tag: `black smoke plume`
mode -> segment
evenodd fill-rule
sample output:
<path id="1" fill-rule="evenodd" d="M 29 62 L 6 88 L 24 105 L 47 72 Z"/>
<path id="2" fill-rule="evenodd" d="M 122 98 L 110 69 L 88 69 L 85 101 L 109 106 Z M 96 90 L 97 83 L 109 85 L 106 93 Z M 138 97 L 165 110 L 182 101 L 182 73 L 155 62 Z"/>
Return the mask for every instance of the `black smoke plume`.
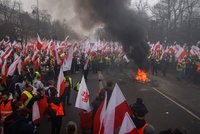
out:
<path id="1" fill-rule="evenodd" d="M 103 24 L 106 31 L 111 34 L 114 38 L 121 42 L 125 51 L 128 55 L 128 57 L 134 60 L 140 69 L 141 68 L 146 69 L 148 47 L 144 41 L 145 37 L 145 30 L 146 24 L 143 19 L 139 16 L 132 10 L 129 8 L 130 2 L 130 0 L 76 0 L 75 2 L 77 14 L 81 18 L 82 24 L 82 26 L 86 28 L 86 29 L 91 28 L 100 24 Z"/>

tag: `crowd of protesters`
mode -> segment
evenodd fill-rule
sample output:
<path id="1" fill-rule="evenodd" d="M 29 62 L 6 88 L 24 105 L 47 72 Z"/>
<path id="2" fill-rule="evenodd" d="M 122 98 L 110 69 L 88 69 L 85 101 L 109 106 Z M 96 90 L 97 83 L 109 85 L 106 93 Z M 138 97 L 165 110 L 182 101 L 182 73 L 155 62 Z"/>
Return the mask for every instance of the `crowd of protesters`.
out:
<path id="1" fill-rule="evenodd" d="M 65 114 L 64 107 L 67 101 L 67 105 L 71 105 L 70 100 L 70 93 L 73 88 L 73 83 L 69 74 L 77 73 L 82 71 L 86 81 L 89 69 L 90 67 L 94 73 L 111 65 L 114 69 L 114 65 L 120 66 L 122 60 L 124 60 L 123 55 L 119 56 L 122 48 L 117 45 L 111 50 L 115 53 L 107 52 L 103 52 L 100 50 L 96 50 L 96 52 L 90 52 L 90 54 L 86 53 L 86 48 L 81 48 L 81 45 L 73 44 L 68 46 L 65 42 L 61 42 L 59 46 L 55 46 L 56 42 L 45 42 L 36 41 L 22 46 L 16 42 L 12 43 L 8 41 L 0 41 L 1 58 L 1 62 L 0 66 L 1 70 L 0 85 L 0 116 L 1 120 L 0 125 L 2 134 L 30 134 L 37 133 L 37 129 L 43 116 L 47 113 L 51 121 L 51 134 L 59 134 L 62 123 L 62 118 Z M 56 85 L 61 66 L 67 58 L 71 46 L 73 46 L 73 57 L 70 70 L 64 72 L 64 77 L 65 87 L 64 92 L 60 95 L 58 95 L 58 91 Z M 36 120 L 33 120 L 35 104 L 40 108 L 39 114 L 40 118 Z M 81 120 L 85 120 L 86 115 L 91 115 L 82 110 L 80 113 Z M 82 122 L 81 127 L 84 128 L 88 125 Z M 104 45 L 103 47 L 104 51 L 107 51 Z M 80 88 L 75 86 L 77 91 Z M 87 128 L 83 131 L 88 132 Z M 70 127 L 68 131 L 72 131 Z M 58 62 L 59 59 L 61 63 Z"/>
<path id="2" fill-rule="evenodd" d="M 68 75 L 82 71 L 86 81 L 88 80 L 88 73 L 89 69 L 95 73 L 109 67 L 111 71 L 117 67 L 121 69 L 124 63 L 129 61 L 122 51 L 122 46 L 115 43 L 106 44 L 97 46 L 96 44 L 82 45 L 76 43 L 69 45 L 62 41 L 58 47 L 55 42 L 46 42 L 44 41 L 42 46 L 40 46 L 42 43 L 38 41 L 34 43 L 22 46 L 3 41 L 0 46 L 1 52 L 1 62 L 0 66 L 1 70 L 0 87 L 1 99 L 0 104 L 1 120 L 0 125 L 2 134 L 32 134 L 37 133 L 37 129 L 43 116 L 47 113 L 49 115 L 51 122 L 51 134 L 59 134 L 61 128 L 63 115 L 65 117 L 65 112 L 64 107 L 67 101 L 67 105 L 71 105 L 70 100 L 70 95 L 73 88 L 73 80 Z M 80 118 L 80 127 L 83 134 L 93 133 L 93 119 L 99 106 L 105 97 L 105 90 L 108 95 L 108 101 L 111 95 L 113 86 L 112 82 L 108 82 L 106 86 L 99 93 L 92 103 L 93 110 L 89 112 L 82 110 L 81 109 L 79 114 Z M 148 112 L 148 111 L 141 98 L 138 98 L 135 104 L 131 105 L 130 107 L 133 113 L 132 118 L 139 132 L 147 134 L 154 133 L 154 129 L 153 126 L 147 124 L 145 120 L 145 116 Z M 71 46 L 73 46 L 73 57 L 70 70 L 64 72 L 64 83 L 65 88 L 63 93 L 60 95 L 56 86 L 60 69 L 64 61 L 67 57 Z M 66 132 L 69 134 L 74 133 L 78 133 L 77 126 L 74 122 L 69 122 L 66 128 Z M 149 57 L 153 72 L 156 74 L 159 65 L 155 65 L 157 62 L 152 52 Z M 40 118 L 36 120 L 33 120 L 34 111 L 33 108 L 36 104 L 35 102 L 37 102 L 38 107 L 42 106 L 40 113 Z M 164 55 L 161 62 L 163 67 L 167 67 L 166 62 L 170 61 L 170 55 Z M 169 133 L 178 134 L 179 130 L 166 130 L 166 132 L 162 132 L 162 134 L 169 132 Z M 157 57 L 162 55 L 157 49 L 155 52 Z M 75 90 L 79 90 L 80 82 L 77 82 Z M 163 74 L 166 75 L 166 69 L 163 68 Z M 61 63 L 57 62 L 61 59 Z"/>
<path id="3" fill-rule="evenodd" d="M 200 83 L 200 49 L 199 47 L 200 43 L 197 43 L 197 45 L 194 45 L 190 47 L 186 45 L 184 45 L 182 46 L 176 43 L 172 44 L 174 45 L 166 46 L 158 42 L 157 44 L 151 44 L 150 47 L 151 47 L 149 55 L 149 59 L 150 67 L 152 74 L 153 75 L 158 75 L 159 71 L 165 78 L 169 73 L 169 69 L 173 73 L 177 72 L 177 77 L 176 75 L 177 80 L 181 80 L 186 79 L 184 80 L 189 80 L 196 84 Z"/>

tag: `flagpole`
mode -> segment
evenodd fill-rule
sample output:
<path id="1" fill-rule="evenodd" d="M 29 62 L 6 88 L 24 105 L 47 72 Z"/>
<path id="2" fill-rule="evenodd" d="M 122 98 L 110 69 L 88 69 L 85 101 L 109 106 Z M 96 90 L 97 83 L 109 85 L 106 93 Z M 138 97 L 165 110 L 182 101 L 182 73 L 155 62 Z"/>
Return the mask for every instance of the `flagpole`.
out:
<path id="1" fill-rule="evenodd" d="M 39 23 L 39 1 L 37 0 L 37 33 L 39 34 L 40 29 L 39 31 L 40 28 Z"/>

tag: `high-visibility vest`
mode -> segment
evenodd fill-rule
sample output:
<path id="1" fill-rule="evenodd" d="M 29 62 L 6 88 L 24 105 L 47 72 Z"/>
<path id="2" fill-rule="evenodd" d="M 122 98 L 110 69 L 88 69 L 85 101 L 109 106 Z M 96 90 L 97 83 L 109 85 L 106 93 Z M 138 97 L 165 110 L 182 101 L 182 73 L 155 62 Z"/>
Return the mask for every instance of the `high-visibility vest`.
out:
<path id="1" fill-rule="evenodd" d="M 178 63 L 176 67 L 177 72 L 178 71 L 182 71 L 183 69 L 180 63 Z"/>
<path id="2" fill-rule="evenodd" d="M 148 125 L 146 122 L 143 127 L 139 129 L 136 130 L 138 130 L 138 134 L 144 134 L 144 130 Z"/>
<path id="3" fill-rule="evenodd" d="M 22 94 L 26 94 L 26 95 L 28 98 L 24 104 L 26 107 L 32 98 L 34 96 L 29 92 L 25 90 L 24 90 Z"/>
<path id="4" fill-rule="evenodd" d="M 13 113 L 12 104 L 11 104 L 13 100 L 9 100 L 5 106 L 3 101 L 2 103 L 1 101 L 0 110 L 2 120 L 6 120 L 4 119 L 9 116 Z"/>
<path id="5" fill-rule="evenodd" d="M 77 92 L 79 90 L 80 86 L 80 80 L 76 85 Z"/>
<path id="6" fill-rule="evenodd" d="M 70 77 L 68 77 L 70 86 L 71 91 L 73 88 L 72 78 Z"/>
<path id="7" fill-rule="evenodd" d="M 64 114 L 64 112 L 62 103 L 58 104 L 60 105 L 55 105 L 54 103 L 50 103 L 51 108 L 55 111 L 57 117 L 58 116 L 63 116 Z"/>

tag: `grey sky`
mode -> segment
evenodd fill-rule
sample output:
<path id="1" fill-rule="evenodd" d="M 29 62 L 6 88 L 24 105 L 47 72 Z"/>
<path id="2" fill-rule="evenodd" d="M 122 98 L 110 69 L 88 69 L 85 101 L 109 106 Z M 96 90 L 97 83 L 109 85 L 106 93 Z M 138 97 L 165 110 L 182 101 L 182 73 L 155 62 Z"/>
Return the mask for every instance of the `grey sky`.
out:
<path id="1" fill-rule="evenodd" d="M 85 36 L 84 32 L 87 32 L 81 28 L 81 25 L 79 20 L 78 20 L 76 15 L 74 11 L 74 5 L 73 7 L 74 1 L 75 0 L 38 0 L 39 2 L 39 9 L 42 10 L 47 10 L 47 12 L 51 14 L 52 18 L 53 19 L 57 19 L 62 20 L 60 21 L 66 20 L 66 23 L 70 26 L 77 32 L 77 31 L 84 34 Z M 20 1 L 22 4 L 24 10 L 30 12 L 28 13 L 32 12 L 32 8 L 30 8 L 34 5 L 35 7 L 37 4 L 37 0 L 11 0 L 14 1 Z M 159 0 L 147 0 L 147 1 L 151 7 L 153 5 Z M 132 0 L 132 2 L 136 1 L 138 0 Z"/>
<path id="2" fill-rule="evenodd" d="M 18 0 L 21 1 L 23 4 L 23 9 L 26 11 L 31 12 L 31 7 L 32 5 L 36 5 L 37 4 L 37 0 Z M 48 7 L 46 7 L 43 5 L 40 4 L 45 2 L 43 1 L 47 1 L 45 0 L 38 0 L 39 2 L 40 9 L 41 8 L 47 10 L 48 10 Z M 150 6 L 151 4 L 151 6 L 158 2 L 158 0 L 157 0 L 147 0 Z M 55 4 L 57 1 L 58 0 L 54 0 Z M 68 1 L 70 0 L 65 0 Z M 134 1 L 136 0 L 131 0 Z"/>

